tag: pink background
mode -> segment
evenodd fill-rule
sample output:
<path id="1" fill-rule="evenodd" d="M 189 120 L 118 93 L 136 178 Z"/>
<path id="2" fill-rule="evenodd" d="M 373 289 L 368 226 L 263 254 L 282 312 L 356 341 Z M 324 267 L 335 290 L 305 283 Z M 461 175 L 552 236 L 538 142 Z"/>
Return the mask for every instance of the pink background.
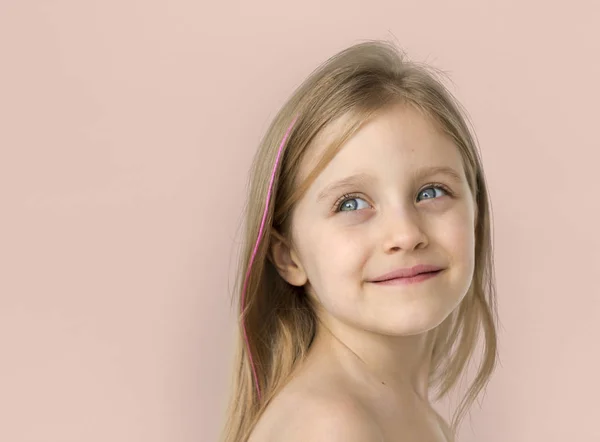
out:
<path id="1" fill-rule="evenodd" d="M 480 143 L 493 202 L 499 303 L 501 363 L 483 401 L 462 428 L 461 441 L 600 441 L 600 358 L 598 340 L 600 336 L 600 237 L 598 104 L 600 97 L 600 7 L 596 1 L 422 1 L 255 1 L 251 2 L 0 0 L 0 440 L 14 442 L 215 441 L 220 427 L 230 373 L 233 316 L 229 301 L 248 167 L 262 133 L 286 97 L 321 61 L 363 38 L 395 39 L 415 60 L 427 62 L 450 73 L 452 90 L 469 111 Z"/>

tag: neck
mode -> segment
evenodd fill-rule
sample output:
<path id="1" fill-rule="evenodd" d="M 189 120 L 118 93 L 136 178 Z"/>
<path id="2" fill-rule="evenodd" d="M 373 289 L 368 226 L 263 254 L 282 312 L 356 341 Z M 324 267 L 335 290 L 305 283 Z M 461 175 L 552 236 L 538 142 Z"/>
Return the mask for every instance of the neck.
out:
<path id="1" fill-rule="evenodd" d="M 336 358 L 341 366 L 350 374 L 375 387 L 385 386 L 399 397 L 414 393 L 419 399 L 428 404 L 429 374 L 433 342 L 433 332 L 410 336 L 387 336 L 363 330 L 358 330 L 338 321 L 319 321 L 316 335 L 313 343 L 314 351 L 323 351 Z"/>

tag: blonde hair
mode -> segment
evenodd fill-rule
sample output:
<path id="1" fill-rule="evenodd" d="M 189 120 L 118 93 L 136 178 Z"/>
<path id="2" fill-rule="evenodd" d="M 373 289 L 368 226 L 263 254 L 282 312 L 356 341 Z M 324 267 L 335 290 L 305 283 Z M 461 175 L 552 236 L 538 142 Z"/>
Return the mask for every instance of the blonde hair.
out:
<path id="1" fill-rule="evenodd" d="M 408 60 L 390 41 L 368 40 L 354 45 L 336 54 L 316 69 L 297 89 L 276 115 L 259 146 L 251 167 L 248 201 L 245 210 L 245 235 L 239 260 L 234 299 L 240 307 L 243 284 L 265 210 L 267 215 L 262 239 L 255 252 L 255 259 L 248 275 L 244 309 L 239 311 L 237 346 L 231 395 L 222 440 L 226 442 L 246 441 L 265 408 L 286 383 L 295 367 L 305 357 L 315 334 L 317 322 L 314 307 L 302 288 L 289 284 L 279 275 L 272 262 L 270 250 L 274 238 L 289 242 L 292 214 L 295 206 L 317 176 L 351 136 L 367 121 L 389 105 L 400 102 L 414 107 L 452 139 L 461 153 L 468 183 L 476 203 L 477 214 L 474 275 L 468 292 L 457 309 L 435 330 L 429 386 L 438 390 L 436 400 L 442 398 L 455 386 L 471 360 L 482 328 L 484 333 L 483 354 L 477 375 L 456 410 L 451 425 L 454 434 L 465 414 L 487 384 L 496 364 L 497 352 L 495 289 L 491 224 L 491 208 L 481 161 L 475 139 L 469 130 L 465 111 L 437 77 L 434 68 Z M 301 183 L 296 183 L 299 166 L 312 140 L 327 124 L 344 115 L 350 115 L 347 127 L 340 132 L 312 173 Z M 297 116 L 297 120 L 290 133 L 275 174 L 269 207 L 264 206 L 279 145 L 290 123 Z M 256 369 L 256 380 L 251 365 L 251 357 Z M 244 337 L 244 324 L 248 341 Z"/>

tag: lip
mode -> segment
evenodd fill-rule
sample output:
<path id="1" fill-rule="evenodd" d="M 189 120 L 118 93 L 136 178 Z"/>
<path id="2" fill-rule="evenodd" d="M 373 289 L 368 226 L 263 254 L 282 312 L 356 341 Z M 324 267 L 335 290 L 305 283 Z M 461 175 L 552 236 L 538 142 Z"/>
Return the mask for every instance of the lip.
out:
<path id="1" fill-rule="evenodd" d="M 434 273 L 428 274 L 431 272 L 437 272 L 444 269 L 438 266 L 425 264 L 421 264 L 410 268 L 403 268 L 397 269 L 393 271 L 382 275 L 368 282 L 383 282 L 391 280 L 413 279 L 419 275 L 423 277 L 434 276 L 438 273 Z M 427 275 L 420 275 L 425 273 Z"/>
<path id="2" fill-rule="evenodd" d="M 442 270 L 435 272 L 423 273 L 410 277 L 404 277 L 386 280 L 372 283 L 380 286 L 384 286 L 407 285 L 417 283 L 433 278 L 443 272 Z"/>

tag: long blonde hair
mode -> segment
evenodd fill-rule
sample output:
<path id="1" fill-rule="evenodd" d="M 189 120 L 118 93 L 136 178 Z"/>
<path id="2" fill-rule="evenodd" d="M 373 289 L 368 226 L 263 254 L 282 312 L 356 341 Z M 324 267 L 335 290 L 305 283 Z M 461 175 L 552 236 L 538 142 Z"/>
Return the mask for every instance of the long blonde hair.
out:
<path id="1" fill-rule="evenodd" d="M 467 125 L 468 117 L 458 102 L 437 77 L 437 71 L 429 66 L 410 61 L 389 41 L 369 40 L 354 45 L 336 54 L 316 69 L 297 89 L 276 115 L 259 146 L 250 170 L 249 191 L 245 212 L 245 234 L 239 259 L 234 299 L 238 308 L 238 336 L 231 395 L 222 440 L 226 442 L 245 442 L 269 402 L 287 382 L 293 370 L 306 355 L 316 331 L 315 310 L 303 288 L 290 285 L 278 274 L 271 260 L 270 249 L 273 239 L 290 240 L 291 215 L 295 206 L 316 177 L 351 136 L 367 121 L 390 104 L 401 102 L 412 106 L 426 116 L 454 141 L 462 156 L 468 183 L 475 200 L 477 214 L 474 276 L 468 292 L 459 306 L 435 331 L 429 385 L 437 390 L 436 400 L 442 398 L 455 386 L 471 360 L 482 328 L 484 333 L 483 353 L 477 374 L 455 412 L 452 421 L 453 434 L 474 401 L 487 384 L 496 364 L 497 352 L 495 288 L 491 226 L 491 208 L 481 161 L 475 139 Z M 296 183 L 299 165 L 311 141 L 328 124 L 342 115 L 350 115 L 348 126 L 340 132 L 312 173 L 301 183 Z M 290 123 L 298 117 L 285 144 L 272 185 L 272 195 L 265 209 L 271 176 L 280 144 Z M 262 239 L 254 251 L 262 219 L 266 210 L 266 219 Z M 246 280 L 245 307 L 241 309 L 242 287 Z M 246 275 L 253 251 L 255 255 L 250 272 Z"/>

